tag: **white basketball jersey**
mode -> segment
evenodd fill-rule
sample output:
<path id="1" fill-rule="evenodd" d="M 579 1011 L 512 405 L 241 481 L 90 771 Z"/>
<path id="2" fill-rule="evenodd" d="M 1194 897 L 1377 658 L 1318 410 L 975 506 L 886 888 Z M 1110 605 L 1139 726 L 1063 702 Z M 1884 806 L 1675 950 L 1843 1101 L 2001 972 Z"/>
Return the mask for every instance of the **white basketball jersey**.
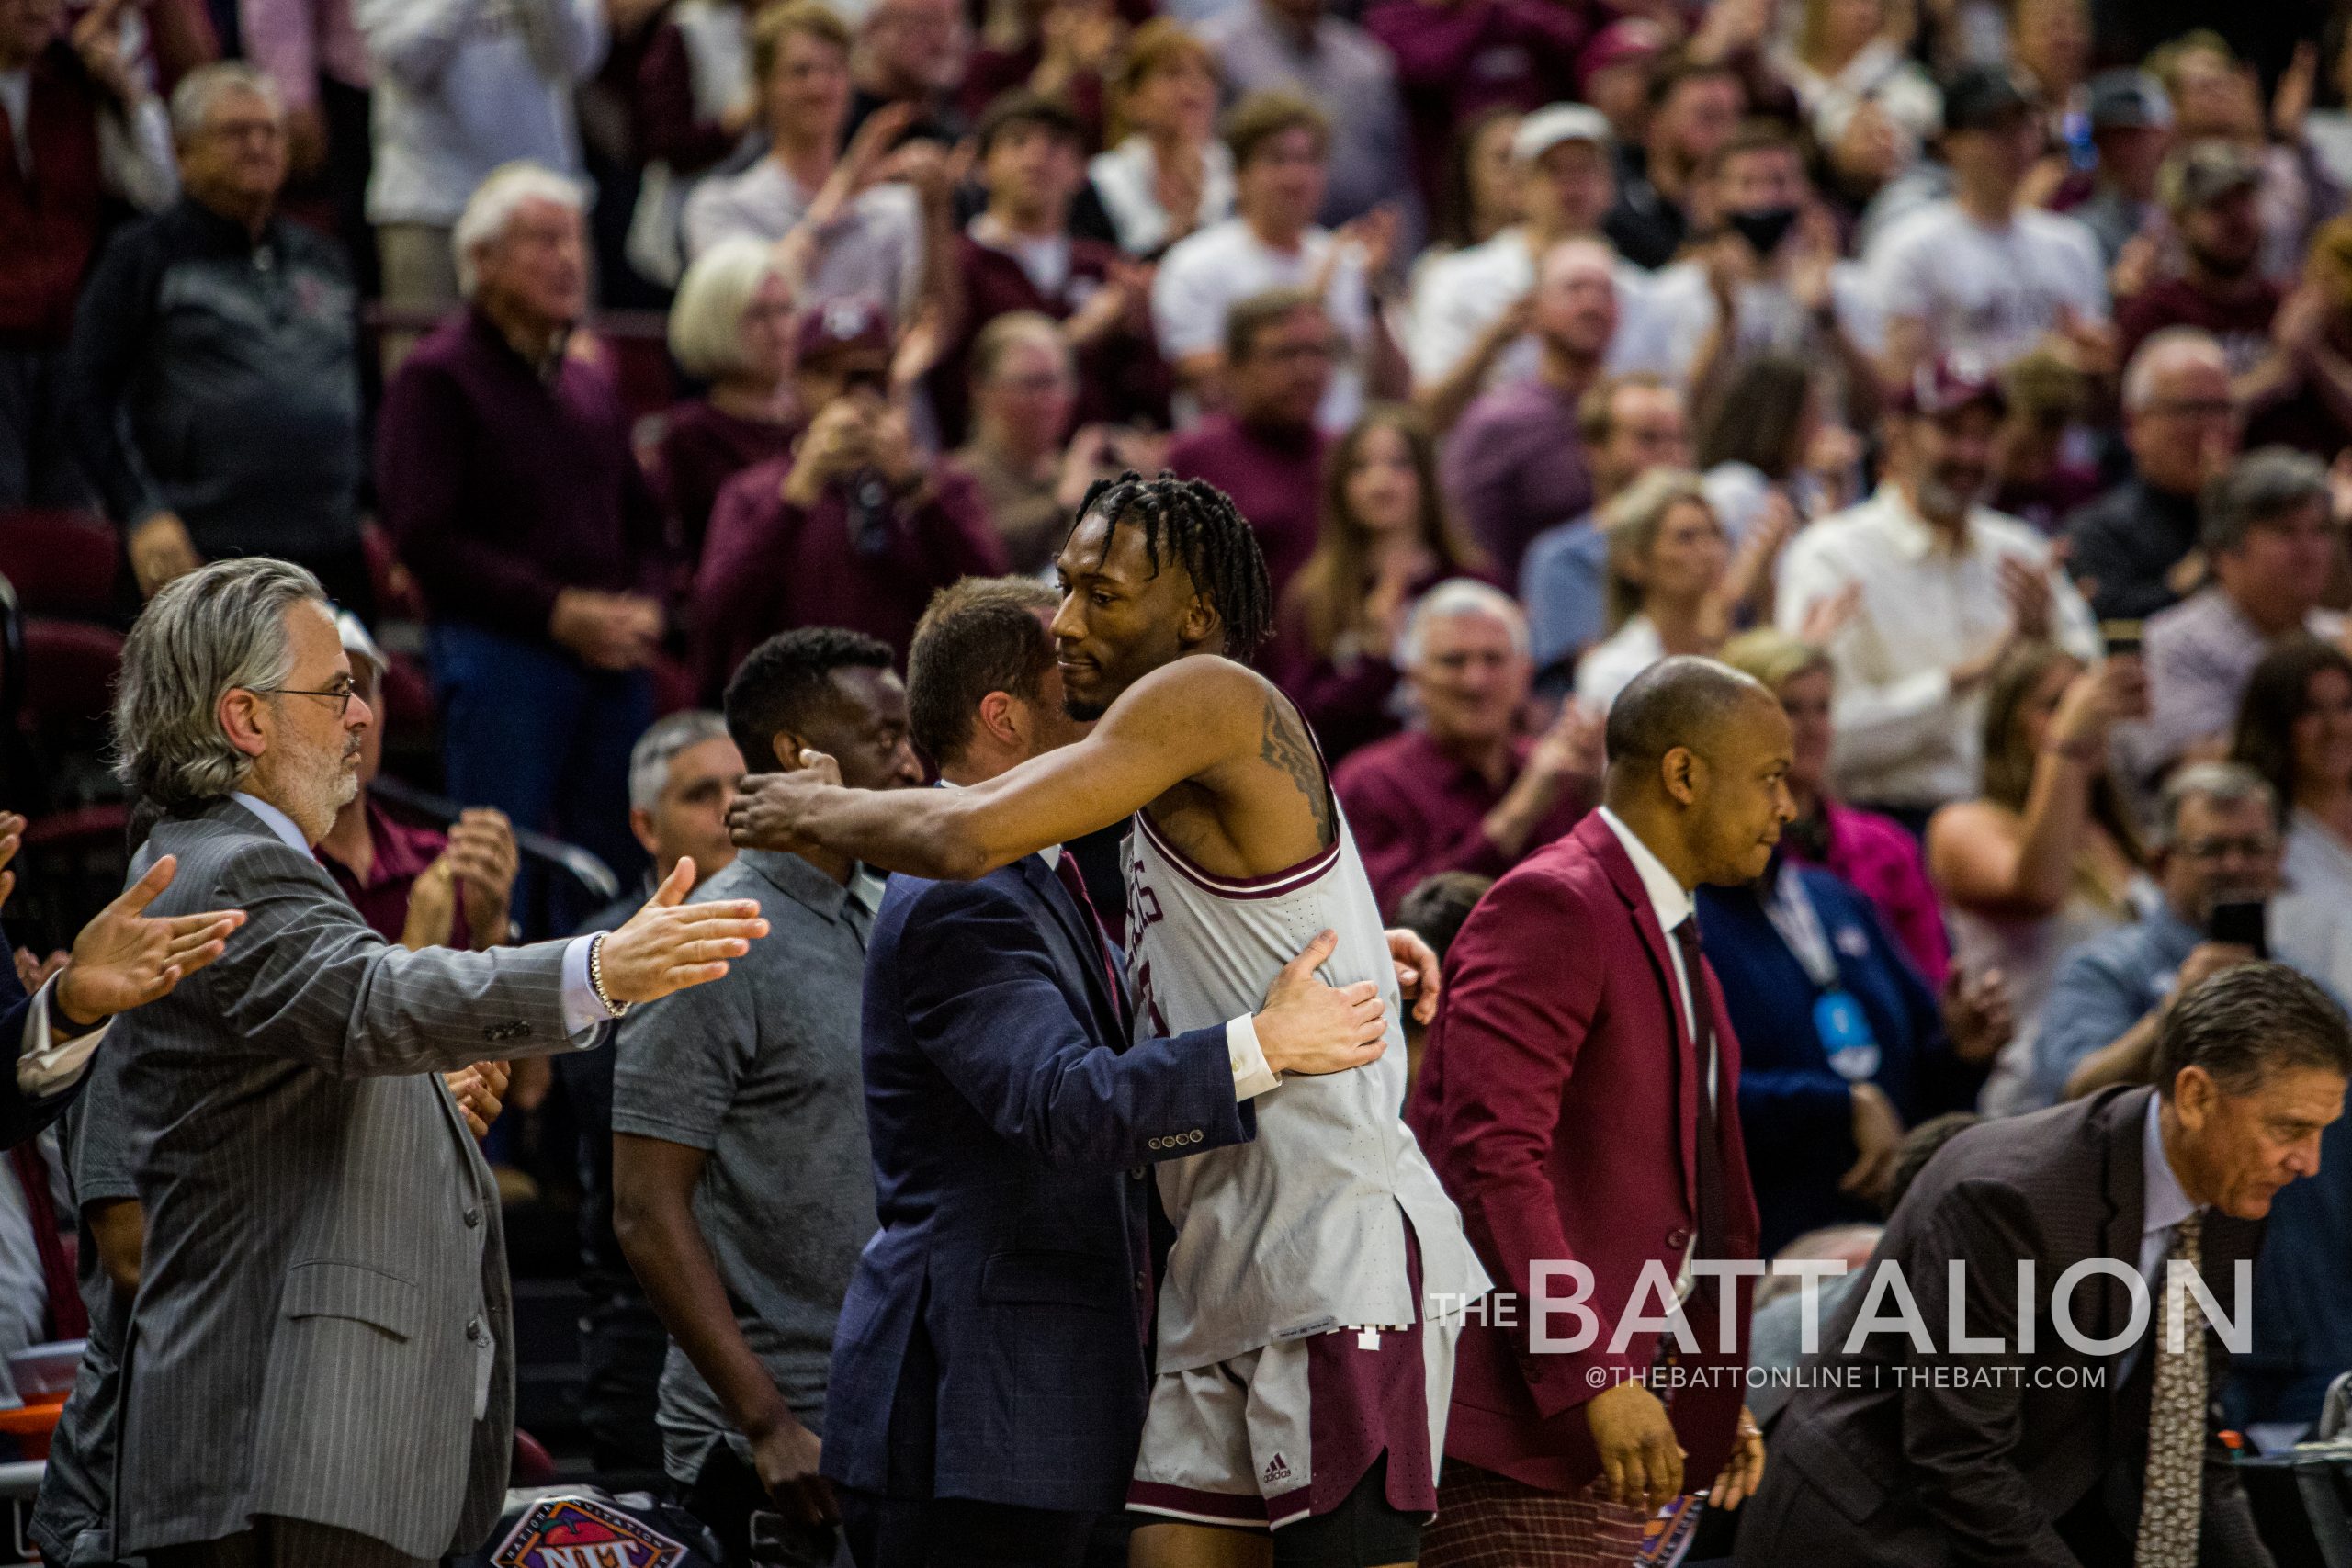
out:
<path id="1" fill-rule="evenodd" d="M 1459 1215 L 1399 1114 L 1408 1078 L 1400 1000 L 1378 907 L 1343 815 L 1331 848 L 1276 875 L 1240 881 L 1211 875 L 1190 862 L 1139 812 L 1128 840 L 1128 964 L 1137 1039 L 1204 1029 L 1260 1010 L 1272 981 L 1324 929 L 1338 932 L 1338 947 L 1318 973 L 1333 986 L 1374 980 L 1389 1010 L 1388 1048 L 1375 1065 L 1330 1076 L 1293 1075 L 1254 1100 L 1255 1141 L 1162 1163 L 1157 1168 L 1163 1204 L 1178 1233 L 1159 1297 L 1159 1371 L 1164 1374 L 1224 1360 L 1267 1344 L 1342 1326 L 1404 1325 L 1422 1318 L 1409 1289 L 1403 1221 L 1409 1218 L 1419 1249 L 1423 1298 L 1447 1292 L 1458 1303 L 1484 1292 L 1488 1282 L 1463 1233 Z"/>

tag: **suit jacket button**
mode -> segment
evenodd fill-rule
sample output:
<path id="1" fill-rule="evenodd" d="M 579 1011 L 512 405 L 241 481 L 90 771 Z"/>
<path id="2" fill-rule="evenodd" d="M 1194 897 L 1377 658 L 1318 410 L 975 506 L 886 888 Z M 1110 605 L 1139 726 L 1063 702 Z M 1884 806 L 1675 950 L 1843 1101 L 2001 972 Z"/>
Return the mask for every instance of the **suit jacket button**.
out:
<path id="1" fill-rule="evenodd" d="M 1198 1143 L 1202 1141 L 1204 1135 L 1202 1131 L 1196 1128 L 1190 1131 L 1186 1136 L 1186 1141 L 1190 1143 Z"/>
<path id="2" fill-rule="evenodd" d="M 466 1329 L 466 1337 L 469 1342 L 479 1345 L 483 1341 L 486 1333 L 479 1317 L 469 1320 Z"/>
<path id="3" fill-rule="evenodd" d="M 1160 1138 L 1156 1136 L 1147 1140 L 1147 1147 L 1153 1150 L 1159 1150 L 1162 1146 L 1164 1141 Z"/>
<path id="4" fill-rule="evenodd" d="M 1138 1165 L 1132 1168 L 1129 1173 L 1132 1179 L 1140 1181 L 1144 1179 L 1148 1173 L 1148 1168 L 1143 1165 Z"/>
<path id="5" fill-rule="evenodd" d="M 1145 1292 L 1148 1290 L 1148 1276 L 1145 1273 L 1139 1272 L 1135 1275 L 1135 1286 L 1138 1292 Z"/>
<path id="6" fill-rule="evenodd" d="M 463 1222 L 467 1227 L 478 1227 L 481 1222 L 480 1211 L 477 1207 L 469 1206 L 463 1212 Z"/>
<path id="7" fill-rule="evenodd" d="M 1686 1247 L 1690 1239 L 1690 1232 L 1686 1228 L 1678 1226 L 1668 1232 L 1665 1239 L 1668 1247 L 1679 1250 Z"/>

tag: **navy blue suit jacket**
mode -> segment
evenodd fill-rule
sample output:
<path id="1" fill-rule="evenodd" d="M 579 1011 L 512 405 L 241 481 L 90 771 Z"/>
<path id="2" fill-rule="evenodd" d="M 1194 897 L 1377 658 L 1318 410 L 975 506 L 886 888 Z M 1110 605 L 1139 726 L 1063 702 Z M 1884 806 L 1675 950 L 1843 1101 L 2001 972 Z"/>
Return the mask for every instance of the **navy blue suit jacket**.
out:
<path id="1" fill-rule="evenodd" d="M 839 1316 L 828 1393 L 822 1472 L 846 1485 L 899 1497 L 959 1497 L 1062 1511 L 1111 1511 L 1123 1506 L 1150 1382 L 1152 1162 L 1247 1139 L 1252 1125 L 1235 1094 L 1223 1027 L 1128 1045 L 1126 1005 L 1078 907 L 1036 855 L 966 884 L 893 877 L 867 945 L 862 1054 L 881 1228 L 865 1247 Z"/>
<path id="2" fill-rule="evenodd" d="M 17 974 L 5 931 L 0 931 L 0 1148 L 12 1147 L 31 1138 L 55 1122 L 77 1096 L 86 1072 L 64 1090 L 36 1100 L 17 1087 L 13 1066 L 19 1053 L 32 1002 Z"/>

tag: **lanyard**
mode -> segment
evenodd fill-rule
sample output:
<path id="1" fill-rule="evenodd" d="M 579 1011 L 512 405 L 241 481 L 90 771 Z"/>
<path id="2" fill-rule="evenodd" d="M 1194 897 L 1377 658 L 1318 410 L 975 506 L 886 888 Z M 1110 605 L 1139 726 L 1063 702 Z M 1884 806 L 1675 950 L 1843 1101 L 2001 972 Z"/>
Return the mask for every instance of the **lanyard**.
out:
<path id="1" fill-rule="evenodd" d="M 1793 862 L 1782 860 L 1769 895 L 1761 900 L 1767 916 L 1817 991 L 1828 991 L 1838 986 L 1839 973 L 1837 958 L 1815 907 Z"/>

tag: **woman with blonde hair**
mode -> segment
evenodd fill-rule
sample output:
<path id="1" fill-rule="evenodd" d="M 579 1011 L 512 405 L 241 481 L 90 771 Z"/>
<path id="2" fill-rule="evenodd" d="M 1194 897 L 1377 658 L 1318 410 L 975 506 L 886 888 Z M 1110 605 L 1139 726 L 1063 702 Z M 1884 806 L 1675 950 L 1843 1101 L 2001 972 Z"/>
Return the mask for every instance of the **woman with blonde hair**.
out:
<path id="1" fill-rule="evenodd" d="M 1283 593 L 1266 668 L 1309 720 L 1330 761 L 1396 730 L 1402 720 L 1394 705 L 1399 677 L 1393 659 L 1410 605 L 1432 585 L 1449 578 L 1483 575 L 1484 558 L 1449 517 L 1438 480 L 1435 442 L 1417 414 L 1401 405 L 1374 405 L 1331 448 L 1325 463 L 1320 522 L 1315 548 Z"/>
<path id="2" fill-rule="evenodd" d="M 2034 1025 L 2063 955 L 2081 942 L 2154 910 L 2162 901 L 2109 765 L 2109 735 L 2116 723 L 2146 713 L 2146 678 L 2138 658 L 2115 656 L 2090 669 L 2051 642 L 2020 643 L 2005 654 L 1988 680 L 1983 719 L 1983 784 L 1980 798 L 1942 807 L 1929 820 L 1925 841 L 1929 872 L 1950 908 L 1957 964 L 1970 973 L 1998 969 L 2007 980 L 2019 1029 L 1996 1065 L 1982 1104 L 1987 1114 L 2013 1114 L 2041 1108 L 2032 1077 Z"/>
<path id="3" fill-rule="evenodd" d="M 797 428 L 783 386 L 789 367 L 794 300 L 769 243 L 747 236 L 734 236 L 719 242 L 686 270 L 667 321 L 670 353 L 687 377 L 709 384 L 706 395 L 680 403 L 667 412 L 656 449 L 653 478 L 681 529 L 690 569 L 698 553 L 719 488 L 737 472 L 786 453 Z"/>
<path id="4" fill-rule="evenodd" d="M 1797 95 L 1810 131 L 1849 186 L 1860 195 L 1884 183 L 1917 158 L 1920 146 L 1940 131 L 1941 96 L 1933 81 L 1906 53 L 1908 6 L 1885 0 L 1806 0 L 1792 49 L 1781 53 L 1776 63 Z"/>
<path id="5" fill-rule="evenodd" d="M 1154 258 L 1186 234 L 1232 217 L 1235 197 L 1234 164 L 1229 149 L 1215 134 L 1220 86 L 1215 58 L 1205 42 L 1173 21 L 1161 17 L 1145 24 L 1129 39 L 1125 59 L 1110 83 L 1110 148 L 1091 160 L 1089 171 L 1094 191 L 1110 218 L 1121 249 L 1132 255 Z"/>

